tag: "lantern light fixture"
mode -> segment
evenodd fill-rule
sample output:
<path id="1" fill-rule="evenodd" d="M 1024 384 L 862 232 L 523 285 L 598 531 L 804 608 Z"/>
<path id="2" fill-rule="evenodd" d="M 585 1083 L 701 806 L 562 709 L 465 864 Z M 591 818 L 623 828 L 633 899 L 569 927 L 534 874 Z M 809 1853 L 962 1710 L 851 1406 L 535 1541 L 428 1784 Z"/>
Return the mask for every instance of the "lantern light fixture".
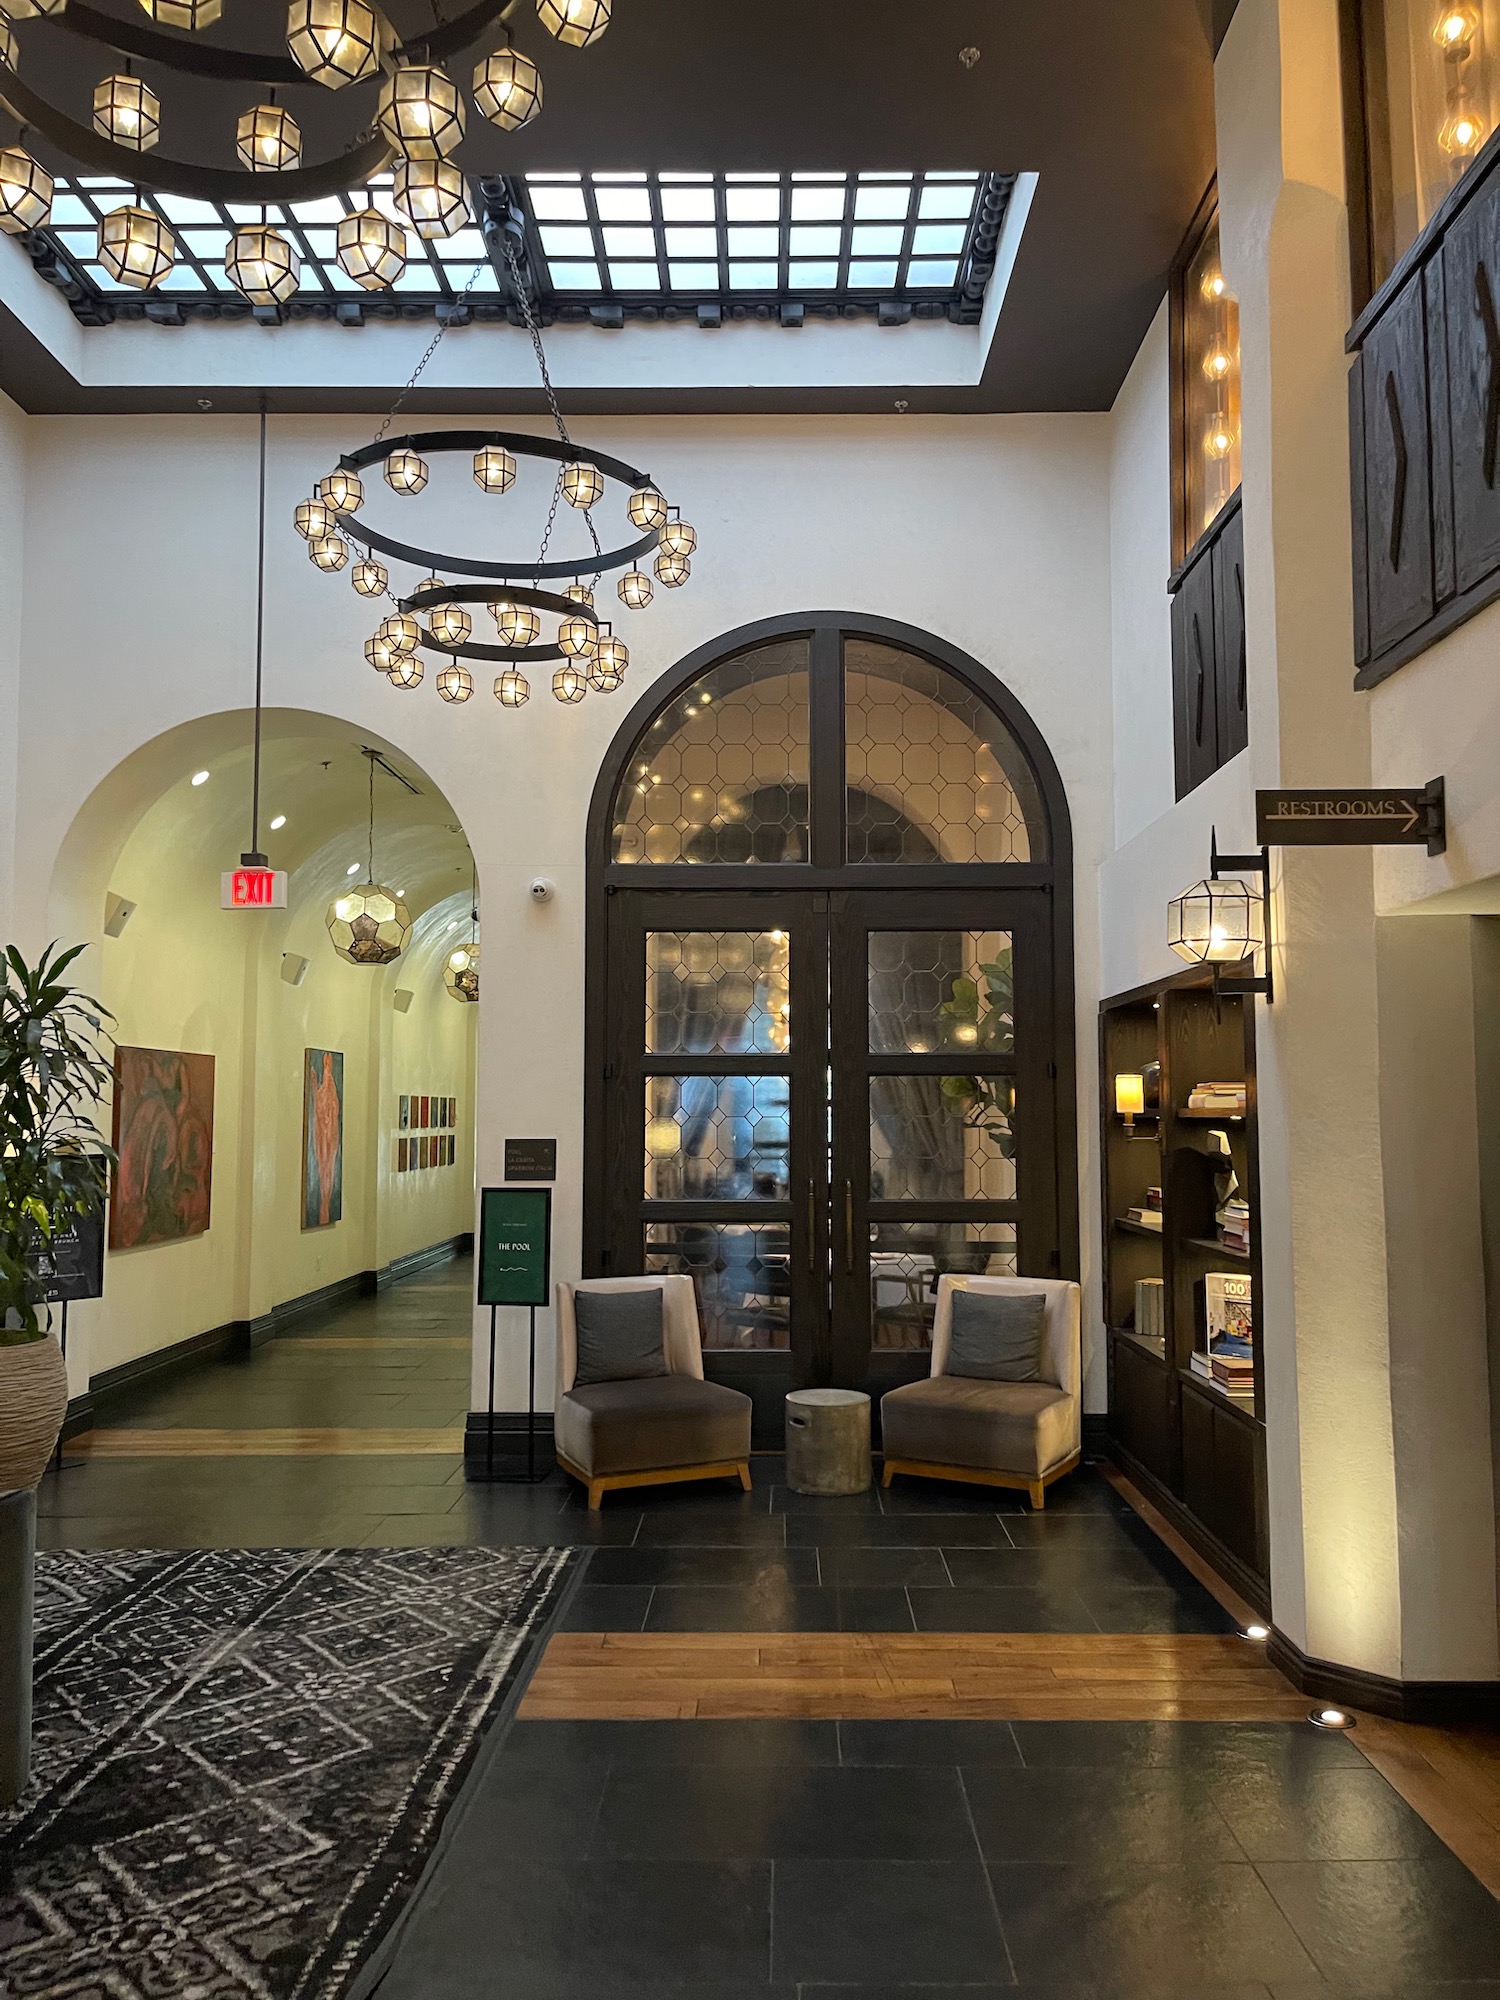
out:
<path id="1" fill-rule="evenodd" d="M 517 463 L 513 454 L 501 446 L 489 445 L 476 451 L 473 458 L 473 476 L 476 484 L 486 493 L 505 493 L 516 481 Z"/>
<path id="2" fill-rule="evenodd" d="M 145 12 L 158 24 L 194 32 L 211 25 L 221 17 L 223 0 L 140 0 Z"/>
<path id="3" fill-rule="evenodd" d="M 54 186 L 51 175 L 21 147 L 0 150 L 0 231 L 13 236 L 46 226 L 51 216 Z"/>
<path id="4" fill-rule="evenodd" d="M 428 483 L 429 471 L 427 463 L 413 450 L 399 449 L 390 454 L 385 463 L 384 476 L 387 483 L 397 494 L 412 495 L 420 493 Z"/>
<path id="5" fill-rule="evenodd" d="M 604 477 L 595 465 L 586 460 L 574 460 L 564 466 L 559 483 L 563 499 L 573 508 L 585 510 L 597 504 L 605 489 Z"/>
<path id="6" fill-rule="evenodd" d="M 406 243 L 404 230 L 373 206 L 347 215 L 339 222 L 336 232 L 337 261 L 346 274 L 365 290 L 387 289 L 399 279 L 406 265 Z"/>
<path id="7" fill-rule="evenodd" d="M 239 227 L 231 236 L 225 258 L 226 276 L 253 306 L 278 306 L 297 292 L 300 284 L 300 257 L 289 241 L 275 229 L 260 223 Z"/>
<path id="8" fill-rule="evenodd" d="M 469 639 L 473 628 L 472 617 L 459 603 L 443 603 L 436 606 L 429 615 L 429 628 L 441 645 L 461 645 Z"/>
<path id="9" fill-rule="evenodd" d="M 349 561 L 350 549 L 346 541 L 336 533 L 330 533 L 310 540 L 308 546 L 310 558 L 316 567 L 326 572 L 335 572 L 342 569 Z"/>
<path id="10" fill-rule="evenodd" d="M 380 966 L 393 962 L 405 948 L 411 934 L 412 920 L 402 895 L 376 880 L 373 862 L 375 815 L 374 788 L 375 767 L 381 753 L 366 748 L 362 753 L 369 761 L 369 810 L 368 863 L 365 879 L 335 897 L 325 919 L 333 947 L 341 957 L 354 964 Z M 417 680 L 421 679 L 421 665 L 417 662 Z M 358 873 L 359 863 L 355 863 L 350 873 Z"/>
<path id="11" fill-rule="evenodd" d="M 558 40 L 568 45 L 583 48 L 596 41 L 609 27 L 611 12 L 611 0 L 537 0 L 537 13 L 542 26 Z"/>
<path id="12" fill-rule="evenodd" d="M 324 502 L 336 513 L 342 514 L 355 512 L 362 506 L 365 495 L 363 482 L 357 473 L 340 467 L 319 481 L 315 489 L 315 497 Z"/>
<path id="13" fill-rule="evenodd" d="M 365 642 L 364 652 L 368 663 L 378 672 L 388 675 L 402 656 L 384 635 L 378 632 Z"/>
<path id="14" fill-rule="evenodd" d="M 472 219 L 464 173 L 450 161 L 442 158 L 409 158 L 399 161 L 394 171 L 392 197 L 395 206 L 408 220 L 421 240 L 445 240 L 470 224 Z"/>
<path id="15" fill-rule="evenodd" d="M 595 663 L 603 672 L 617 674 L 622 680 L 629 663 L 629 651 L 626 643 L 614 635 L 607 626 L 602 628 L 594 653 Z"/>
<path id="16" fill-rule="evenodd" d="M 1469 160 L 1479 149 L 1486 136 L 1487 128 L 1485 120 L 1475 108 L 1465 90 L 1461 89 L 1452 94 L 1450 101 L 1451 108 L 1439 131 L 1438 138 L 1442 150 L 1458 164 Z"/>
<path id="17" fill-rule="evenodd" d="M 367 558 L 354 565 L 351 574 L 351 582 L 357 593 L 367 597 L 378 597 L 383 595 L 388 587 L 389 575 L 386 566 L 373 558 Z"/>
<path id="18" fill-rule="evenodd" d="M 375 76 L 380 66 L 381 38 L 375 10 L 363 0 L 291 0 L 287 25 L 287 43 L 293 59 L 311 80 L 333 90 Z"/>
<path id="19" fill-rule="evenodd" d="M 1168 944 L 1174 953 L 1190 963 L 1210 965 L 1216 994 L 1237 995 L 1260 994 L 1273 1003 L 1272 947 L 1269 850 L 1264 847 L 1252 854 L 1220 855 L 1215 828 L 1211 837 L 1211 865 L 1209 877 L 1194 884 L 1168 904 Z M 1254 959 L 1263 953 L 1266 971 L 1261 976 L 1225 978 L 1221 968 Z M 1258 876 L 1258 886 L 1235 878 L 1243 873 Z"/>
<path id="20" fill-rule="evenodd" d="M 1216 413 L 1210 420 L 1204 439 L 1204 449 L 1207 456 L 1213 461 L 1221 461 L 1229 457 L 1235 444 L 1235 435 L 1232 427 L 1223 413 Z"/>
<path id="21" fill-rule="evenodd" d="M 565 619 L 558 628 L 557 644 L 561 652 L 570 658 L 585 659 L 592 654 L 597 639 L 597 629 L 592 621 L 578 617 Z"/>
<path id="22" fill-rule="evenodd" d="M 563 594 L 566 598 L 579 605 L 591 610 L 595 608 L 595 592 L 589 585 L 580 582 L 576 582 L 568 586 Z"/>
<path id="23" fill-rule="evenodd" d="M 538 613 L 532 606 L 504 598 L 493 600 L 490 608 L 503 644 L 513 647 L 529 647 L 535 644 L 540 635 L 541 623 Z"/>
<path id="24" fill-rule="evenodd" d="M 615 691 L 624 683 L 625 673 L 613 650 L 601 642 L 600 646 L 596 648 L 588 664 L 588 679 L 590 687 L 601 693 L 610 693 Z"/>
<path id="25" fill-rule="evenodd" d="M 167 226 L 153 211 L 129 204 L 108 212 L 101 220 L 98 233 L 98 261 L 117 282 L 141 290 L 151 288 L 172 270 L 176 252 L 175 236 Z"/>
<path id="26" fill-rule="evenodd" d="M 311 540 L 334 532 L 336 527 L 335 509 L 322 497 L 315 497 L 298 504 L 294 512 L 294 524 L 298 533 L 305 539 Z"/>
<path id="27" fill-rule="evenodd" d="M 153 148 L 159 140 L 161 117 L 159 100 L 147 85 L 127 70 L 104 78 L 93 92 L 93 129 L 98 135 L 134 152 L 143 153 Z"/>
<path id="28" fill-rule="evenodd" d="M 1478 10 L 1466 0 L 1461 0 L 1461 4 L 1449 4 L 1442 7 L 1432 29 L 1433 38 L 1446 59 L 1461 63 L 1471 55 L 1480 24 Z"/>
<path id="29" fill-rule="evenodd" d="M 421 641 L 421 631 L 416 619 L 405 613 L 398 613 L 385 619 L 378 629 L 378 636 L 388 641 L 396 651 L 402 654 L 410 654 L 416 651 Z"/>
<path id="30" fill-rule="evenodd" d="M 507 132 L 517 131 L 539 115 L 543 104 L 542 78 L 534 62 L 513 47 L 504 47 L 482 60 L 473 71 L 472 90 L 476 106 L 485 118 Z"/>
<path id="31" fill-rule="evenodd" d="M 442 699 L 451 704 L 460 704 L 469 700 L 473 691 L 472 676 L 460 661 L 452 661 L 435 676 L 435 684 Z"/>
<path id="32" fill-rule="evenodd" d="M 650 484 L 632 491 L 627 502 L 627 514 L 632 523 L 643 533 L 659 530 L 667 524 L 669 517 L 668 505 L 663 495 Z"/>
<path id="33" fill-rule="evenodd" d="M 653 587 L 650 577 L 639 570 L 631 570 L 621 577 L 617 587 L 618 595 L 627 608 L 634 610 L 645 609 L 652 601 Z"/>
<path id="34" fill-rule="evenodd" d="M 679 518 L 667 520 L 660 530 L 659 545 L 663 553 L 690 558 L 696 550 L 698 539 L 694 528 Z"/>
<path id="35" fill-rule="evenodd" d="M 419 686 L 424 677 L 425 669 L 420 656 L 414 652 L 404 652 L 399 655 L 388 676 L 393 686 L 409 689 Z"/>
<path id="36" fill-rule="evenodd" d="M 653 564 L 653 571 L 658 581 L 666 588 L 678 588 L 687 582 L 691 573 L 691 563 L 685 555 L 665 553 L 658 554 Z"/>
<path id="37" fill-rule="evenodd" d="M 514 668 L 506 668 L 495 680 L 494 689 L 495 696 L 502 706 L 515 709 L 524 705 L 529 698 L 529 683 L 521 672 Z"/>
<path id="38" fill-rule="evenodd" d="M 479 996 L 480 945 L 473 938 L 451 951 L 445 960 L 443 976 L 446 989 L 454 999 L 467 1004 L 477 1003 Z"/>
<path id="39" fill-rule="evenodd" d="M 463 139 L 466 118 L 464 101 L 456 85 L 439 66 L 427 64 L 401 64 L 391 71 L 382 87 L 377 122 L 392 146 L 408 160 L 447 158 Z"/>
<path id="40" fill-rule="evenodd" d="M 588 690 L 588 677 L 583 667 L 571 662 L 566 662 L 555 671 L 552 680 L 552 693 L 561 704 L 570 705 L 583 700 Z"/>
<path id="41" fill-rule="evenodd" d="M 237 124 L 236 153 L 243 166 L 253 173 L 293 171 L 301 165 L 302 135 L 296 119 L 272 101 L 256 106 L 242 114 Z"/>

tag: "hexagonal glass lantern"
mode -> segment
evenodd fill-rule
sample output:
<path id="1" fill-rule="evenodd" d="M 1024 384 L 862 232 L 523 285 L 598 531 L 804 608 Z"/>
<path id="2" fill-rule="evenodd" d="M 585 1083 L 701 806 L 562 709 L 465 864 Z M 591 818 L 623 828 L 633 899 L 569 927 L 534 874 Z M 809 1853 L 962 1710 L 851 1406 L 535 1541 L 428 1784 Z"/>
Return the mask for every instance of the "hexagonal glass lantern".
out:
<path id="1" fill-rule="evenodd" d="M 50 217 L 53 197 L 53 180 L 43 167 L 20 147 L 0 150 L 0 232 L 15 235 L 46 226 Z"/>
<path id="2" fill-rule="evenodd" d="M 388 887 L 368 881 L 342 891 L 330 906 L 325 920 L 334 949 L 344 960 L 357 965 L 380 966 L 393 962 L 407 946 L 413 921 L 405 903 Z"/>
<path id="3" fill-rule="evenodd" d="M 393 686 L 403 689 L 411 689 L 419 686 L 424 677 L 424 663 L 417 653 L 405 653 L 398 656 L 388 675 Z"/>
<path id="4" fill-rule="evenodd" d="M 578 509 L 591 508 L 602 496 L 606 486 L 603 476 L 593 464 L 587 461 L 577 460 L 564 466 L 559 482 L 562 496 L 570 505 Z"/>
<path id="5" fill-rule="evenodd" d="M 516 458 L 507 450 L 497 446 L 485 446 L 475 453 L 473 461 L 473 475 L 476 484 L 486 493 L 504 493 L 514 484 L 517 474 Z"/>
<path id="6" fill-rule="evenodd" d="M 340 467 L 319 481 L 315 489 L 315 496 L 339 513 L 358 511 L 364 500 L 364 487 L 358 473 Z"/>
<path id="7" fill-rule="evenodd" d="M 380 33 L 374 10 L 362 0 L 290 0 L 286 38 L 291 55 L 309 78 L 333 90 L 375 75 L 379 66 Z"/>
<path id="8" fill-rule="evenodd" d="M 664 496 L 654 487 L 649 485 L 632 491 L 627 503 L 627 512 L 632 524 L 644 533 L 660 529 L 668 521 L 668 508 Z"/>
<path id="9" fill-rule="evenodd" d="M 132 151 L 146 152 L 156 145 L 160 136 L 160 104 L 154 92 L 140 79 L 128 73 L 116 73 L 102 80 L 95 88 L 93 95 L 93 130 L 101 136 Z"/>
<path id="10" fill-rule="evenodd" d="M 687 556 L 664 551 L 654 559 L 653 568 L 655 576 L 665 588 L 677 588 L 685 584 L 691 573 L 691 563 Z"/>
<path id="11" fill-rule="evenodd" d="M 338 224 L 336 232 L 337 261 L 346 274 L 365 290 L 388 288 L 401 276 L 406 264 L 405 231 L 372 207 L 348 215 Z"/>
<path id="12" fill-rule="evenodd" d="M 443 159 L 452 153 L 463 138 L 466 116 L 464 101 L 457 87 L 441 68 L 430 65 L 401 65 L 388 74 L 379 97 L 378 126 L 394 147 L 407 159 Z"/>
<path id="13" fill-rule="evenodd" d="M 465 178 L 460 168 L 445 159 L 403 159 L 395 165 L 392 200 L 423 240 L 448 238 L 472 223 Z"/>
<path id="14" fill-rule="evenodd" d="M 150 289 L 173 268 L 176 248 L 174 234 L 154 212 L 134 205 L 125 205 L 106 214 L 99 223 L 98 250 L 99 261 L 117 282 L 138 289 Z"/>
<path id="15" fill-rule="evenodd" d="M 403 447 L 390 452 L 384 464 L 384 478 L 393 491 L 405 495 L 414 495 L 421 492 L 428 482 L 429 470 L 426 462 L 415 452 Z"/>
<path id="16" fill-rule="evenodd" d="M 310 539 L 308 546 L 309 557 L 315 566 L 326 572 L 337 572 L 348 563 L 350 551 L 347 543 L 336 532 Z"/>
<path id="17" fill-rule="evenodd" d="M 301 163 L 302 137 L 297 121 L 284 109 L 272 102 L 251 108 L 240 116 L 237 126 L 236 149 L 240 163 L 252 172 L 275 172 L 295 170 Z"/>
<path id="18" fill-rule="evenodd" d="M 632 569 L 620 578 L 617 588 L 620 599 L 630 609 L 644 609 L 652 602 L 653 588 L 650 577 L 638 570 Z"/>
<path id="19" fill-rule="evenodd" d="M 446 989 L 457 1001 L 473 1005 L 479 1000 L 479 980 L 480 946 L 476 941 L 470 941 L 457 947 L 448 954 L 444 964 L 443 976 Z"/>
<path id="20" fill-rule="evenodd" d="M 518 669 L 508 668 L 498 675 L 494 684 L 495 697 L 500 704 L 508 708 L 519 708 L 529 700 L 529 682 Z"/>
<path id="21" fill-rule="evenodd" d="M 389 577 L 386 566 L 372 557 L 355 564 L 351 572 L 351 581 L 355 590 L 364 597 L 380 597 L 387 588 Z"/>
<path id="22" fill-rule="evenodd" d="M 558 701 L 565 704 L 572 704 L 584 699 L 588 690 L 588 677 L 581 666 L 571 663 L 565 663 L 554 672 L 552 683 L 552 692 Z"/>
<path id="23" fill-rule="evenodd" d="M 1263 943 L 1262 909 L 1259 891 L 1236 877 L 1199 881 L 1168 904 L 1168 944 L 1175 954 L 1192 963 L 1238 963 L 1258 951 Z"/>
<path id="24" fill-rule="evenodd" d="M 470 699 L 473 691 L 472 675 L 459 661 L 453 661 L 442 669 L 435 677 L 435 684 L 442 699 L 450 704 L 460 704 Z"/>
<path id="25" fill-rule="evenodd" d="M 141 0 L 146 12 L 157 23 L 190 32 L 194 32 L 211 25 L 220 18 L 224 0 Z"/>
<path id="26" fill-rule="evenodd" d="M 472 86 L 475 103 L 482 115 L 505 131 L 517 131 L 541 113 L 543 100 L 542 78 L 534 62 L 514 47 L 505 47 L 485 58 L 473 71 Z"/>
<path id="27" fill-rule="evenodd" d="M 278 305 L 296 293 L 300 284 L 300 258 L 290 242 L 273 228 L 256 224 L 238 228 L 230 239 L 225 261 L 226 276 L 252 305 L 269 306 Z"/>
<path id="28" fill-rule="evenodd" d="M 611 13 L 611 0 L 537 0 L 537 12 L 542 25 L 558 40 L 577 47 L 586 47 L 599 38 L 608 27 Z"/>

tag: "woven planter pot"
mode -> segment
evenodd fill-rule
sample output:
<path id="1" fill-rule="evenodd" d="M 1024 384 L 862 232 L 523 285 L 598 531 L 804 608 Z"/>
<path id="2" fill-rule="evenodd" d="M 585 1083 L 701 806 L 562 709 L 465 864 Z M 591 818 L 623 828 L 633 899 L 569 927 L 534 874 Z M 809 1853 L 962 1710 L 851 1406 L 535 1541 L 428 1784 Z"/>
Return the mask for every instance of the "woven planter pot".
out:
<path id="1" fill-rule="evenodd" d="M 66 1411 L 68 1396 L 66 1364 L 56 1340 L 50 1336 L 18 1345 L 0 1345 L 0 1494 L 36 1487 L 55 1446 Z"/>

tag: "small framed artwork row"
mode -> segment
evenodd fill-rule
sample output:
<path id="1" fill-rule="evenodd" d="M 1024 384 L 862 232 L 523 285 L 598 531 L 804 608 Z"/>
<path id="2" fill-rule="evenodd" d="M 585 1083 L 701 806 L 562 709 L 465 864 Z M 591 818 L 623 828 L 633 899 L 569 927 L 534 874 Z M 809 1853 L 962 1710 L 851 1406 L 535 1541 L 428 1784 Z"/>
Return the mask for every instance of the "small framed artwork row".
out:
<path id="1" fill-rule="evenodd" d="M 394 1168 L 398 1174 L 456 1165 L 457 1098 L 451 1095 L 403 1094 L 398 1098 L 397 1133 L 394 1143 Z"/>

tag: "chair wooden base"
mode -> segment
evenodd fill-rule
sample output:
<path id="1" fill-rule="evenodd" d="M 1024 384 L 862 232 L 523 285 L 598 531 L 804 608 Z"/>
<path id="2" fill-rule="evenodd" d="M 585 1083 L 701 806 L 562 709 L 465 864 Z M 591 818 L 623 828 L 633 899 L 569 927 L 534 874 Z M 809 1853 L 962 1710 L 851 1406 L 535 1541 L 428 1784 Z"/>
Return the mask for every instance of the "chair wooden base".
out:
<path id="1" fill-rule="evenodd" d="M 650 1485 L 736 1476 L 745 1492 L 752 1491 L 750 1467 L 748 1460 L 623 1472 L 594 1478 L 560 1452 L 555 1453 L 559 1467 L 588 1489 L 588 1507 L 590 1511 L 600 1511 L 603 1494 L 607 1491 Z"/>
<path id="2" fill-rule="evenodd" d="M 1026 1491 L 1035 1510 L 1045 1509 L 1045 1488 L 1077 1467 L 1081 1459 L 1081 1450 L 1050 1469 L 1040 1479 L 1032 1479 L 1025 1475 L 992 1469 L 886 1457 L 882 1483 L 887 1489 L 898 1472 L 907 1475 L 989 1485 Z"/>

